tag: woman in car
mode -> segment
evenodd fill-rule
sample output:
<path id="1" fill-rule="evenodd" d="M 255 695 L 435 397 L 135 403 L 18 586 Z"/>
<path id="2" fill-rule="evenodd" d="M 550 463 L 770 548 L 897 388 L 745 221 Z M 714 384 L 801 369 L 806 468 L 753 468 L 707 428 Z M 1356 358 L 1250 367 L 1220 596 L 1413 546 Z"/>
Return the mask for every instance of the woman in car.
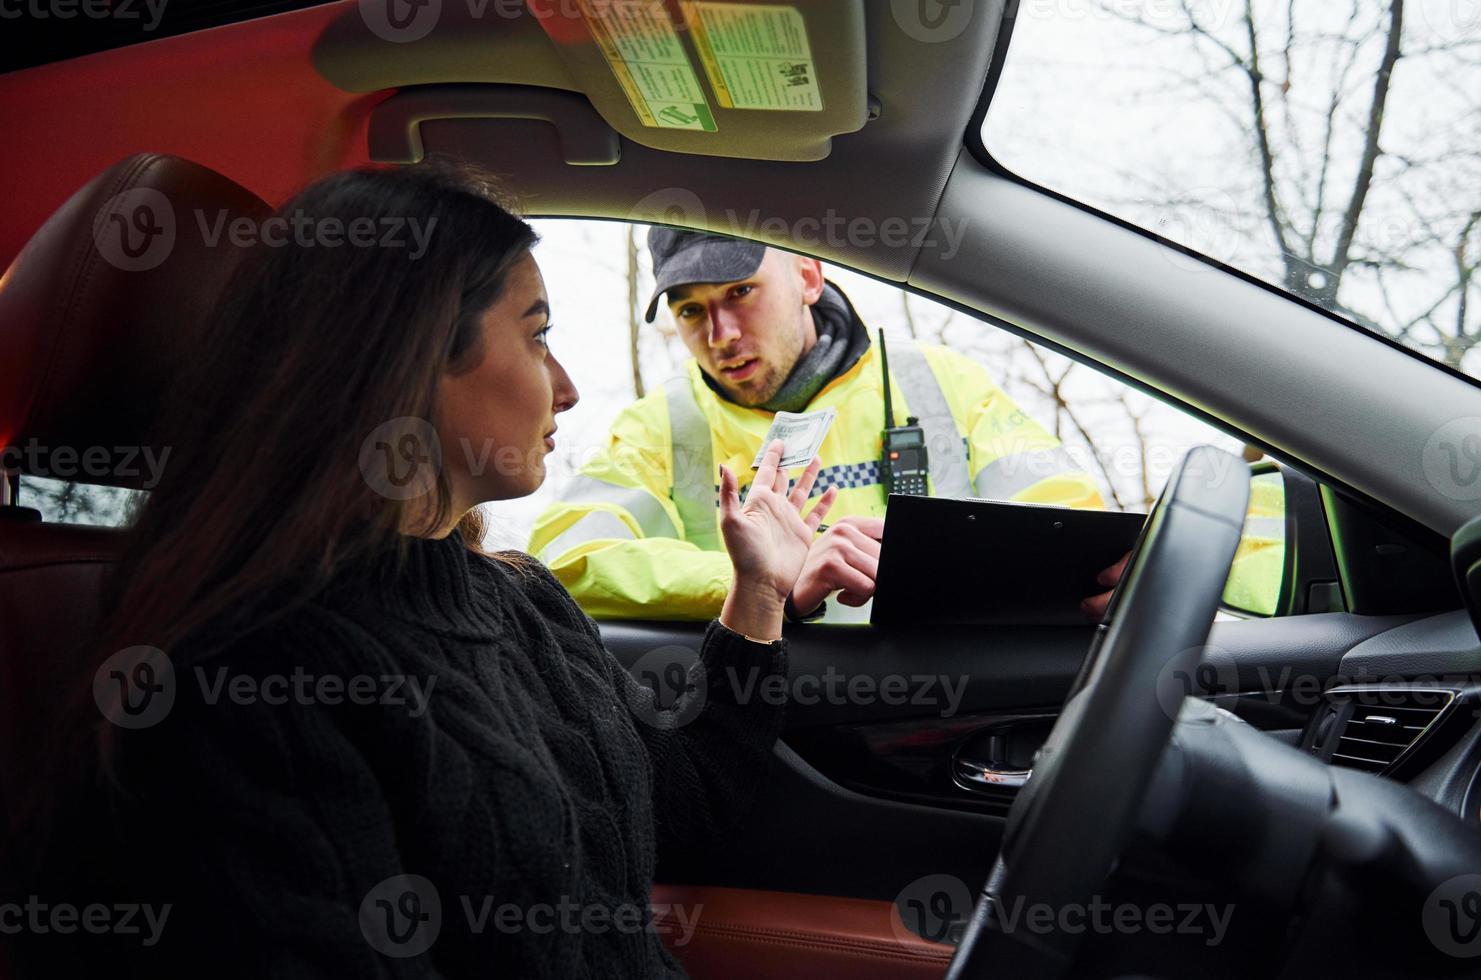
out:
<path id="1" fill-rule="evenodd" d="M 134 932 L 101 938 L 111 963 L 158 975 L 331 976 L 648 977 L 684 975 L 659 939 L 648 906 L 656 862 L 721 848 L 763 779 L 783 715 L 776 698 L 745 697 L 785 670 L 781 612 L 834 490 L 803 516 L 817 460 L 791 490 L 774 442 L 743 505 L 734 474 L 722 466 L 722 526 L 735 569 L 732 589 L 676 699 L 657 700 L 606 651 L 596 627 L 545 568 L 522 553 L 483 554 L 479 504 L 529 495 L 544 481 L 558 415 L 576 403 L 578 392 L 548 346 L 549 308 L 528 225 L 497 203 L 489 181 L 471 168 L 440 164 L 336 174 L 311 185 L 278 213 L 320 224 L 418 218 L 427 240 L 326 247 L 309 234 L 259 248 L 238 271 L 159 430 L 173 450 L 163 478 L 137 516 L 88 700 L 95 740 L 73 754 L 93 762 L 96 788 L 47 823 L 82 814 L 91 836 L 54 835 L 44 863 L 50 885 L 78 903 L 134 904 Z M 78 932 L 56 939 L 70 956 L 93 938 Z M 53 964 L 62 950 L 48 942 L 35 952 Z"/>

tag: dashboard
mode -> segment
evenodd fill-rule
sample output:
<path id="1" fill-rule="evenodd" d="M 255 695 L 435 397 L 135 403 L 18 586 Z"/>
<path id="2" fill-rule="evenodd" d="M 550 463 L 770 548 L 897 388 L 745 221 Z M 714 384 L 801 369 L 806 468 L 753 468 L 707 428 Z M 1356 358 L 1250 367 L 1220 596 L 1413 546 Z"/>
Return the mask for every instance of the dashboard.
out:
<path id="1" fill-rule="evenodd" d="M 1402 782 L 1475 824 L 1481 821 L 1481 640 L 1465 609 L 1417 617 L 1368 617 L 1337 614 L 1216 625 L 1204 665 L 1208 687 L 1221 692 L 1212 700 L 1277 738 L 1295 744 L 1331 765 L 1375 773 Z M 1257 632 L 1275 633 L 1293 642 L 1279 658 L 1254 641 Z M 1329 643 L 1340 635 L 1352 642 L 1334 662 Z"/>

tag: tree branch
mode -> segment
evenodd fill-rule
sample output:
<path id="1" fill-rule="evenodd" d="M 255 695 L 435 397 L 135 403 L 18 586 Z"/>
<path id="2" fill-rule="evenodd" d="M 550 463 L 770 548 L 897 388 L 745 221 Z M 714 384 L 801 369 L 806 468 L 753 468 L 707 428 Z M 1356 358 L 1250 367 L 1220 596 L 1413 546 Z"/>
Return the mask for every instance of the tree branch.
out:
<path id="1" fill-rule="evenodd" d="M 1326 264 L 1334 276 L 1333 291 L 1348 263 L 1348 257 L 1364 204 L 1371 186 L 1376 160 L 1380 153 L 1380 138 L 1386 102 L 1390 89 L 1393 70 L 1401 54 L 1401 39 L 1403 20 L 1403 0 L 1391 0 L 1388 36 L 1384 54 L 1374 81 L 1374 92 L 1368 115 L 1363 152 L 1352 194 L 1342 219 L 1337 243 L 1331 260 Z"/>

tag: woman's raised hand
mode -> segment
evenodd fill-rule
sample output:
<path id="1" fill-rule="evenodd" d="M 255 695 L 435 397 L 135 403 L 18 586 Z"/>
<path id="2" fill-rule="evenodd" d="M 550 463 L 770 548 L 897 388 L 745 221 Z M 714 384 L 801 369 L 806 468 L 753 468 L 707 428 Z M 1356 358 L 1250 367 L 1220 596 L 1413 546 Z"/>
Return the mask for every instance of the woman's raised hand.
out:
<path id="1" fill-rule="evenodd" d="M 732 630 L 766 641 L 781 636 L 782 609 L 804 565 L 817 528 L 837 497 L 837 487 L 830 487 L 804 518 L 802 513 L 822 464 L 815 457 L 789 492 L 787 472 L 779 467 L 784 448 L 782 440 L 775 440 L 767 447 L 744 504 L 739 500 L 737 477 L 726 467 L 721 465 L 720 528 L 734 568 L 734 578 L 720 621 Z"/>

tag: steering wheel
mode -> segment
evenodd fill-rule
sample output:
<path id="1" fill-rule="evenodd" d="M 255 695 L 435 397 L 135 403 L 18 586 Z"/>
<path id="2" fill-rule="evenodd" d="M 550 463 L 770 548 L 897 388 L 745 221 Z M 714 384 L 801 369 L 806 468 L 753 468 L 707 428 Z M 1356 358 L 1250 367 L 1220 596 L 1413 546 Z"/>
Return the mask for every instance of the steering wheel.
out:
<path id="1" fill-rule="evenodd" d="M 947 980 L 1062 976 L 1070 969 L 1078 941 L 1089 926 L 1091 902 L 1100 895 L 1129 837 L 1199 661 L 1239 543 L 1249 499 L 1249 468 L 1236 456 L 1209 446 L 1197 446 L 1185 454 L 1153 507 L 1070 695 L 1034 763 L 1033 775 L 1013 803 L 999 856 L 947 972 Z"/>

